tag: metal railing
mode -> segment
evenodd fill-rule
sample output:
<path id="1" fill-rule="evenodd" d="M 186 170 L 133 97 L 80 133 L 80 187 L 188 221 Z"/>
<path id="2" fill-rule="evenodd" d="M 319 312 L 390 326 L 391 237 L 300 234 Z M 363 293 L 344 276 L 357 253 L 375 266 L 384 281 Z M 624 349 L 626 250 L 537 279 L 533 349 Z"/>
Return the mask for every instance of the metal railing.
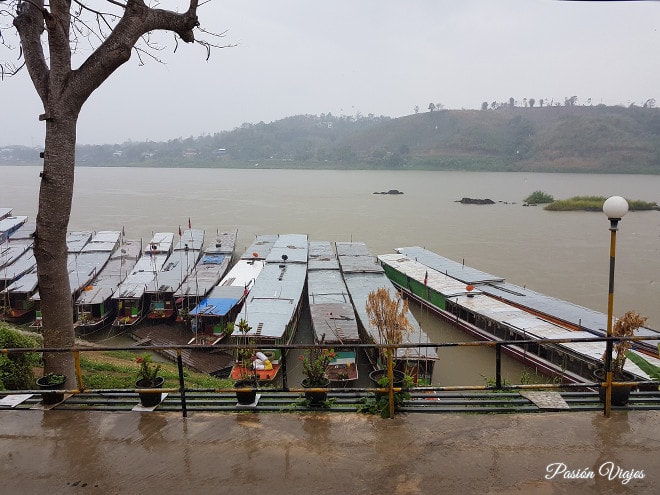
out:
<path id="1" fill-rule="evenodd" d="M 260 350 L 264 346 L 227 344 L 205 345 L 184 345 L 127 346 L 113 347 L 31 348 L 0 349 L 1 354 L 38 352 L 42 353 L 73 353 L 77 388 L 66 390 L 50 390 L 49 392 L 69 394 L 74 395 L 82 393 L 176 393 L 180 395 L 181 412 L 183 417 L 187 417 L 187 392 L 207 392 L 212 393 L 235 392 L 242 389 L 225 388 L 190 389 L 186 387 L 182 351 L 187 350 L 213 350 L 231 353 L 238 348 Z M 387 356 L 388 387 L 379 388 L 350 388 L 355 392 L 378 392 L 387 394 L 389 403 L 389 418 L 395 415 L 395 394 L 407 390 L 400 387 L 394 387 L 392 357 L 400 348 L 491 347 L 495 349 L 495 379 L 493 385 L 424 386 L 418 389 L 429 392 L 456 391 L 466 391 L 558 389 L 592 389 L 598 387 L 612 388 L 621 386 L 658 385 L 656 381 L 631 381 L 619 382 L 612 380 L 611 372 L 604 382 L 587 381 L 572 383 L 504 384 L 502 377 L 502 351 L 510 346 L 519 347 L 568 343 L 591 342 L 660 340 L 660 336 L 654 337 L 593 337 L 586 338 L 538 339 L 495 341 L 476 341 L 445 343 L 423 343 L 391 345 L 357 344 L 350 346 L 357 349 L 384 349 Z M 90 389 L 84 386 L 80 357 L 83 352 L 120 351 L 138 351 L 142 353 L 148 351 L 175 350 L 178 375 L 178 387 L 154 389 Z M 282 355 L 281 367 L 282 379 L 282 387 L 256 388 L 261 391 L 302 393 L 307 392 L 346 392 L 346 388 L 290 388 L 287 381 L 286 358 L 287 351 L 295 349 L 302 350 L 317 347 L 330 349 L 337 346 L 329 345 L 290 344 L 268 346 L 268 348 L 279 349 Z M 40 394 L 42 390 L 13 390 L 0 392 L 5 395 L 16 394 Z M 611 393 L 607 393 L 603 407 L 605 416 L 609 416 Z"/>

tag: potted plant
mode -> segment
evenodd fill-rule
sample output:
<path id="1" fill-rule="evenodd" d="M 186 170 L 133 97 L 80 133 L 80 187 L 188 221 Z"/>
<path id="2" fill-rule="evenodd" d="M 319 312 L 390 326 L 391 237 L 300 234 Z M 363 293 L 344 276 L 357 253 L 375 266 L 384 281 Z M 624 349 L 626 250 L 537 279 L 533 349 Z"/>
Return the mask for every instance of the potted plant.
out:
<path id="1" fill-rule="evenodd" d="M 240 373 L 240 377 L 234 384 L 234 389 L 243 389 L 235 392 L 239 404 L 244 405 L 255 404 L 257 392 L 256 389 L 259 385 L 258 376 L 252 366 L 253 350 L 250 348 L 243 348 L 239 347 L 236 351 L 236 363 L 239 367 Z M 240 341 L 245 344 L 251 344 L 248 334 L 252 328 L 245 319 L 241 318 L 235 328 L 241 333 Z"/>
<path id="2" fill-rule="evenodd" d="M 633 381 L 635 376 L 624 370 L 625 363 L 632 345 L 631 340 L 615 341 L 613 347 L 614 353 L 611 364 L 612 376 L 613 381 Z M 612 337 L 630 337 L 634 336 L 634 331 L 640 327 L 646 322 L 647 318 L 641 316 L 637 313 L 633 311 L 628 311 L 620 318 L 615 323 L 612 329 Z M 632 386 L 617 386 L 612 388 L 611 403 L 617 406 L 627 405 Z M 607 371 L 604 366 L 596 369 L 593 373 L 596 379 L 601 382 L 605 382 Z M 599 389 L 599 395 L 601 402 L 605 402 L 606 387 L 601 386 Z M 604 364 L 606 357 L 604 352 L 602 358 Z"/>
<path id="3" fill-rule="evenodd" d="M 388 289 L 382 287 L 369 293 L 367 298 L 366 309 L 370 324 L 376 327 L 378 332 L 379 344 L 384 344 L 395 346 L 402 343 L 404 337 L 413 329 L 407 317 L 408 303 L 398 291 L 396 297 L 392 298 Z M 387 378 L 387 372 L 385 367 L 390 359 L 394 362 L 392 354 L 392 347 L 378 352 L 377 361 L 382 367 L 370 373 L 370 377 L 376 384 L 384 374 Z M 395 385 L 397 381 L 403 382 L 403 372 L 394 377 Z"/>
<path id="4" fill-rule="evenodd" d="M 161 388 L 164 382 L 164 378 L 157 375 L 162 366 L 153 362 L 151 355 L 145 353 L 135 359 L 139 366 L 135 385 L 138 389 Z M 143 407 L 153 407 L 157 405 L 161 402 L 162 397 L 162 393 L 144 392 L 139 392 L 140 401 Z"/>
<path id="5" fill-rule="evenodd" d="M 314 347 L 309 349 L 306 353 L 300 356 L 302 363 L 304 379 L 302 381 L 303 388 L 328 388 L 330 381 L 326 373 L 326 369 L 328 365 L 336 355 L 333 349 Z M 311 406 L 320 406 L 327 398 L 327 392 L 305 392 L 305 396 Z"/>
<path id="6" fill-rule="evenodd" d="M 62 389 L 66 381 L 66 375 L 54 373 L 51 372 L 44 375 L 35 381 L 41 390 L 55 390 Z M 64 392 L 42 392 L 42 404 L 47 405 L 56 404 L 63 401 L 64 397 Z"/>

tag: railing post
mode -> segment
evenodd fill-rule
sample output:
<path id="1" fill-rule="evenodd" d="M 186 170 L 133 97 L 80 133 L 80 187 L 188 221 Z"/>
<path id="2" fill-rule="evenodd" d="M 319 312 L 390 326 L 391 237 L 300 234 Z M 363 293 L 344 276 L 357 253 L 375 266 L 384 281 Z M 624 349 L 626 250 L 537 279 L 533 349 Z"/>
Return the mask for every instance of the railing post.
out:
<path id="1" fill-rule="evenodd" d="M 82 373 L 80 359 L 80 352 L 77 350 L 73 352 L 74 358 L 75 369 L 76 375 L 77 387 L 79 391 L 82 391 L 83 387 L 82 378 Z"/>
<path id="2" fill-rule="evenodd" d="M 387 347 L 387 363 L 388 383 L 389 391 L 388 389 L 389 405 L 389 417 L 390 419 L 394 417 L 394 402 L 393 381 L 394 383 L 393 374 L 393 356 L 392 347 Z"/>
<path id="3" fill-rule="evenodd" d="M 187 417 L 187 408 L 185 390 L 184 374 L 183 369 L 182 354 L 181 349 L 177 349 L 177 363 L 179 382 L 179 389 L 181 398 L 182 414 L 183 418 Z"/>
<path id="4" fill-rule="evenodd" d="M 285 349 L 280 349 L 281 360 L 282 378 L 282 384 L 284 391 L 288 391 L 287 373 L 286 370 L 286 357 Z"/>
<path id="5" fill-rule="evenodd" d="M 497 390 L 502 388 L 501 372 L 501 351 L 502 345 L 498 342 L 495 347 L 496 349 L 496 386 Z"/>

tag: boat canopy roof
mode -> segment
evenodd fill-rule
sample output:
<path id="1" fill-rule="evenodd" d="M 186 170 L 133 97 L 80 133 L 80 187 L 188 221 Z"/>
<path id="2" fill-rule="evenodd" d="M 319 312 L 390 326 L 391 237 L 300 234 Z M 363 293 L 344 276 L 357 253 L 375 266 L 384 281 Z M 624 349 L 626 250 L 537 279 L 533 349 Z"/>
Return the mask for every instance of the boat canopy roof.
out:
<path id="1" fill-rule="evenodd" d="M 287 263 L 266 263 L 258 277 L 244 305 L 244 309 L 236 319 L 236 324 L 243 317 L 253 329 L 246 335 L 276 339 L 282 338 L 300 303 L 306 279 L 307 268 L 305 263 Z M 236 329 L 233 334 L 234 337 L 243 335 Z"/>
<path id="2" fill-rule="evenodd" d="M 342 273 L 357 315 L 361 325 L 374 343 L 380 343 L 377 327 L 371 324 L 369 316 L 366 310 L 366 304 L 370 293 L 381 288 L 388 289 L 392 298 L 398 292 L 379 264 L 377 258 L 372 255 L 362 242 L 354 249 L 344 243 L 341 252 L 350 253 L 345 255 L 339 254 L 341 249 L 337 246 Z M 412 313 L 408 310 L 406 316 L 412 328 L 409 332 L 403 335 L 403 343 L 409 344 L 422 343 L 430 343 L 428 336 L 421 328 Z M 397 359 L 427 359 L 434 360 L 438 358 L 436 351 L 433 347 L 423 347 L 418 348 L 397 348 Z M 374 263 L 379 265 L 380 271 L 370 269 Z M 355 263 L 356 259 L 360 259 L 361 263 Z"/>
<path id="3" fill-rule="evenodd" d="M 93 252 L 97 251 L 102 252 L 110 252 L 114 251 L 118 244 L 121 235 L 121 231 L 100 231 L 93 235 L 93 236 L 89 242 L 82 248 L 81 252 Z"/>
<path id="4" fill-rule="evenodd" d="M 464 283 L 474 284 L 476 289 L 488 294 L 564 321 L 590 332 L 601 336 L 606 334 L 607 318 L 605 314 L 562 300 L 536 292 L 527 288 L 505 282 L 503 278 L 475 270 L 453 261 L 420 247 L 396 248 L 396 251 L 428 267 L 444 273 Z M 658 331 L 646 327 L 641 327 L 634 332 L 636 336 L 658 336 Z"/>
<path id="5" fill-rule="evenodd" d="M 71 253 L 77 253 L 81 252 L 85 245 L 88 243 L 92 236 L 92 231 L 76 231 L 74 232 L 69 232 L 66 239 L 68 252 Z"/>
<path id="6" fill-rule="evenodd" d="M 205 232 L 203 229 L 188 229 L 183 231 L 179 239 L 174 248 L 174 251 L 185 250 L 194 250 L 201 251 L 204 242 Z"/>
<path id="7" fill-rule="evenodd" d="M 140 246 L 140 241 L 136 240 L 124 240 L 121 245 L 115 251 L 108 262 L 98 275 L 88 284 L 77 299 L 76 304 L 98 304 L 108 299 L 118 291 L 120 285 L 131 271 L 133 268 L 141 251 Z"/>
<path id="8" fill-rule="evenodd" d="M 191 316 L 199 316 L 222 317 L 226 316 L 243 298 L 245 293 L 245 289 L 239 286 L 217 286 L 211 292 L 208 297 L 204 298 L 190 313 Z"/>
<path id="9" fill-rule="evenodd" d="M 308 271 L 319 270 L 339 270 L 339 265 L 337 257 L 329 241 L 309 241 L 308 266 Z"/>
<path id="10" fill-rule="evenodd" d="M 281 263 L 284 261 L 289 264 L 292 263 L 300 263 L 307 264 L 308 252 L 308 244 L 307 235 L 301 234 L 283 234 L 278 237 L 266 258 L 267 263 Z"/>
<path id="11" fill-rule="evenodd" d="M 215 238 L 208 246 L 204 252 L 210 255 L 215 254 L 224 254 L 230 257 L 232 256 L 235 246 L 237 238 L 237 230 L 234 231 L 220 232 L 216 234 Z"/>
<path id="12" fill-rule="evenodd" d="M 160 254 L 169 254 L 172 250 L 174 234 L 169 232 L 162 232 L 153 234 L 152 238 L 149 242 L 144 248 L 144 253 L 153 255 Z"/>
<path id="13" fill-rule="evenodd" d="M 4 283 L 10 282 L 32 270 L 36 270 L 36 260 L 31 246 L 22 256 L 20 256 L 11 263 L 0 269 L 0 281 L 4 281 Z"/>
<path id="14" fill-rule="evenodd" d="M 147 292 L 151 293 L 166 292 L 174 292 L 180 287 L 183 281 L 194 268 L 201 254 L 201 250 L 174 250 L 162 267 L 156 274 L 153 284 L 148 285 Z"/>
<path id="15" fill-rule="evenodd" d="M 275 242 L 279 236 L 277 235 L 272 235 L 267 234 L 267 235 L 257 235 L 252 243 L 241 257 L 241 259 L 256 259 L 265 260 L 267 255 L 269 254 Z"/>

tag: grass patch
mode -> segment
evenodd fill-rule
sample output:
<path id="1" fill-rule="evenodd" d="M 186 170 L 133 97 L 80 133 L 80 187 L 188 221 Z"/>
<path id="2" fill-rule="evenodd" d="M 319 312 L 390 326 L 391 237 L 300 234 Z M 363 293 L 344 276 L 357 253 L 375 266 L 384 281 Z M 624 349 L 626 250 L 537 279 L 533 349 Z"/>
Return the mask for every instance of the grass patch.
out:
<path id="1" fill-rule="evenodd" d="M 84 385 L 88 388 L 95 389 L 118 388 L 125 388 L 130 389 L 135 388 L 135 382 L 137 378 L 138 366 L 135 360 L 138 355 L 129 351 L 105 351 L 103 352 L 89 352 L 81 353 L 81 366 Z M 233 388 L 233 380 L 227 379 L 218 379 L 206 374 L 194 372 L 184 368 L 184 379 L 186 388 Z M 165 379 L 164 388 L 178 387 L 179 383 L 178 369 L 176 364 L 163 362 L 159 374 Z"/>
<path id="2" fill-rule="evenodd" d="M 546 210 L 551 211 L 602 211 L 603 204 L 607 198 L 602 196 L 577 196 L 569 199 L 554 201 L 543 208 Z M 629 211 L 659 210 L 659 208 L 656 202 L 650 202 L 639 200 L 627 200 L 629 205 Z"/>

